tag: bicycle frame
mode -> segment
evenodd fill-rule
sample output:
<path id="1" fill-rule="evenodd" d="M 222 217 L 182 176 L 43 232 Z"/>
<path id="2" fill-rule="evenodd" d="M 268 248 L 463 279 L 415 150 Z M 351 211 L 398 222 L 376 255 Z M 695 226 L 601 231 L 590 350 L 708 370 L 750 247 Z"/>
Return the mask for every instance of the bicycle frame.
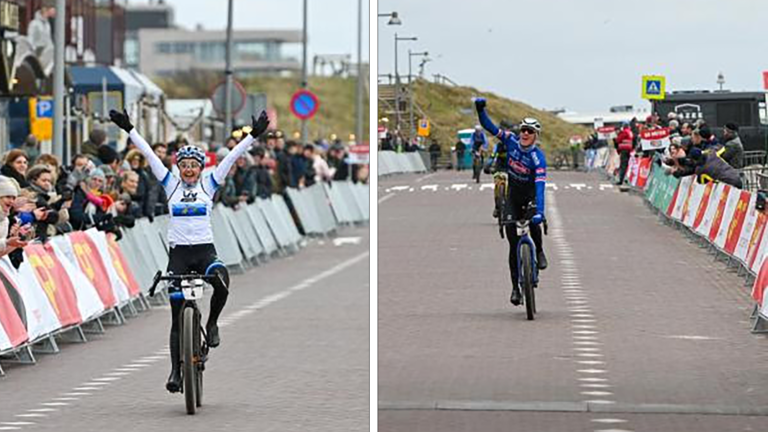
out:
<path id="1" fill-rule="evenodd" d="M 536 257 L 536 246 L 529 234 L 529 230 L 530 220 L 524 220 L 522 221 L 516 221 L 516 227 L 519 238 L 517 245 L 517 256 L 518 278 L 522 278 L 523 273 L 522 269 L 521 250 L 523 244 L 528 244 L 530 248 L 532 268 L 532 277 L 534 286 L 538 284 L 538 267 Z"/>

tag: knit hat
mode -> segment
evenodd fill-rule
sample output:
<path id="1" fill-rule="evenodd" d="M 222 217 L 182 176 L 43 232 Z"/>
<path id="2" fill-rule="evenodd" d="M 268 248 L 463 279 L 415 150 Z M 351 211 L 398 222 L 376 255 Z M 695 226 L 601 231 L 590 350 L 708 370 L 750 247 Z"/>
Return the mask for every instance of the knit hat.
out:
<path id="1" fill-rule="evenodd" d="M 4 176 L 0 176 L 0 197 L 10 196 L 17 197 L 18 195 L 18 186 L 16 182 L 12 179 Z"/>
<path id="2" fill-rule="evenodd" d="M 730 122 L 725 124 L 725 129 L 731 132 L 737 133 L 739 129 L 738 125 L 737 125 L 734 123 Z"/>
<path id="3" fill-rule="evenodd" d="M 88 179 L 95 178 L 101 178 L 102 180 L 106 180 L 106 176 L 104 172 L 101 168 L 97 168 L 92 170 L 89 174 Z"/>

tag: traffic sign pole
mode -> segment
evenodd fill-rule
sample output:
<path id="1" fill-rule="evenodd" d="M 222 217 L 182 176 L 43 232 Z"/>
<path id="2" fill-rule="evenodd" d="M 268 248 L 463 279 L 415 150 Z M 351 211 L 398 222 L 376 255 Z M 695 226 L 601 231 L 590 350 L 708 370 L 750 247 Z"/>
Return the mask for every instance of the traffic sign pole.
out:
<path id="1" fill-rule="evenodd" d="M 54 92 L 54 117 L 53 140 L 53 154 L 63 160 L 64 152 L 64 123 L 63 119 L 64 97 L 64 57 L 66 10 L 66 4 L 65 0 L 56 0 L 56 9 L 57 15 L 54 25 L 54 78 L 53 82 Z"/>
<path id="2" fill-rule="evenodd" d="M 308 15 L 307 10 L 307 0 L 303 0 L 303 24 L 302 41 L 303 51 L 301 87 L 302 89 L 306 89 L 308 84 L 307 81 L 307 18 Z M 301 144 L 303 145 L 307 143 L 308 130 L 307 127 L 306 118 L 301 120 Z"/>

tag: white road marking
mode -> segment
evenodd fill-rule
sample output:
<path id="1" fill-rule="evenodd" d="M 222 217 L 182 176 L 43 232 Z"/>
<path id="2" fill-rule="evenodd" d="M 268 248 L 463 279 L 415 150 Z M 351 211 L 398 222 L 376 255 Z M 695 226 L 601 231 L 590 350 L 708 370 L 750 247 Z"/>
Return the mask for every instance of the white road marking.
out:
<path id="1" fill-rule="evenodd" d="M 609 418 L 603 418 L 601 419 L 592 419 L 591 421 L 596 423 L 609 424 L 614 424 L 625 423 L 628 421 L 623 419 Z"/>
<path id="2" fill-rule="evenodd" d="M 377 204 L 380 204 L 394 196 L 396 195 L 394 193 L 390 193 L 390 194 L 384 196 L 378 199 Z"/>
<path id="3" fill-rule="evenodd" d="M 689 340 L 700 341 L 719 340 L 721 340 L 724 338 L 716 337 L 703 336 L 689 335 L 671 335 L 667 336 L 663 336 L 663 337 L 673 339 Z"/>
<path id="4" fill-rule="evenodd" d="M 599 185 L 599 190 L 602 191 L 603 191 L 607 189 L 613 189 L 614 187 L 614 185 L 610 184 L 605 184 L 605 183 Z"/>
<path id="5" fill-rule="evenodd" d="M 409 188 L 409 186 L 395 186 L 388 189 L 395 192 L 408 190 Z"/>
<path id="6" fill-rule="evenodd" d="M 62 396 L 87 396 L 92 395 L 92 393 L 84 392 L 71 392 L 69 393 L 63 393 Z"/>
<path id="7" fill-rule="evenodd" d="M 15 417 L 24 418 L 38 418 L 47 417 L 47 415 L 46 414 L 38 413 L 29 413 L 25 414 L 19 414 L 15 415 Z"/>
<path id="8" fill-rule="evenodd" d="M 93 380 L 97 382 L 107 382 L 116 381 L 122 379 L 119 377 L 102 377 L 98 378 L 94 378 Z"/>
<path id="9" fill-rule="evenodd" d="M 613 393 L 605 391 L 585 391 L 580 393 L 583 395 L 590 396 L 601 396 L 599 397 L 606 396 L 611 396 L 614 394 Z"/>
<path id="10" fill-rule="evenodd" d="M 588 400 L 583 402 L 594 404 L 613 404 L 617 403 L 615 401 L 603 400 Z"/>
<path id="11" fill-rule="evenodd" d="M 334 246 L 341 246 L 347 244 L 356 245 L 361 243 L 361 237 L 357 236 L 355 237 L 338 237 L 333 239 L 333 242 Z"/>
<path id="12" fill-rule="evenodd" d="M 481 183 L 479 190 L 482 191 L 486 189 L 494 189 L 494 184 L 492 183 L 483 183 L 482 185 Z"/>
<path id="13" fill-rule="evenodd" d="M 605 382 L 609 380 L 606 378 L 600 378 L 586 377 L 584 378 L 578 378 L 578 380 L 588 382 Z"/>
<path id="14" fill-rule="evenodd" d="M 21 426 L 34 425 L 37 423 L 31 422 L 0 422 L 0 425 L 11 426 Z"/>
<path id="15" fill-rule="evenodd" d="M 0 431 L 6 431 L 17 430 L 21 430 L 22 428 L 18 426 L 0 426 Z"/>
<path id="16" fill-rule="evenodd" d="M 45 406 L 52 407 L 59 406 L 68 406 L 71 404 L 64 402 L 47 402 L 40 405 Z"/>
<path id="17" fill-rule="evenodd" d="M 432 185 L 425 185 L 421 186 L 420 190 L 432 190 L 433 192 L 437 192 L 438 188 L 438 185 L 436 184 Z"/>
<path id="18" fill-rule="evenodd" d="M 579 364 L 596 366 L 594 365 L 605 365 L 605 363 L 604 361 L 592 360 L 580 360 L 576 362 Z"/>
<path id="19" fill-rule="evenodd" d="M 452 184 L 450 188 L 457 191 L 468 188 L 468 185 L 466 184 Z"/>
<path id="20" fill-rule="evenodd" d="M 548 189 L 551 189 L 557 191 L 558 189 L 557 184 L 549 182 L 547 182 L 545 187 Z"/>
<path id="21" fill-rule="evenodd" d="M 580 383 L 580 387 L 589 388 L 610 388 L 613 386 L 609 384 L 591 383 Z"/>
<path id="22" fill-rule="evenodd" d="M 30 409 L 26 411 L 29 412 L 36 413 L 51 412 L 55 412 L 59 410 L 55 408 L 39 408 L 37 409 Z"/>

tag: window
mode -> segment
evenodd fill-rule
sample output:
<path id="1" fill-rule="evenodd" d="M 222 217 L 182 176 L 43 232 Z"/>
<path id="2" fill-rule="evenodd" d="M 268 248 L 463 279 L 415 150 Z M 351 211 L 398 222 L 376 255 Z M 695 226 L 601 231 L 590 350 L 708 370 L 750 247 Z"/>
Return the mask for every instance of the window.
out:
<path id="1" fill-rule="evenodd" d="M 759 111 L 760 123 L 764 125 L 768 125 L 768 111 L 766 108 L 766 102 L 760 102 L 759 105 Z"/>
<path id="2" fill-rule="evenodd" d="M 161 54 L 170 54 L 171 52 L 171 44 L 166 42 L 155 43 L 155 49 L 156 53 Z"/>
<path id="3" fill-rule="evenodd" d="M 195 47 L 194 43 L 188 42 L 178 42 L 174 43 L 174 48 L 173 52 L 176 54 L 189 54 L 194 52 Z"/>
<path id="4" fill-rule="evenodd" d="M 271 60 L 268 55 L 267 42 L 245 41 L 240 41 L 233 43 L 233 53 L 235 58 L 244 61 L 258 61 Z"/>
<path id="5" fill-rule="evenodd" d="M 225 46 L 224 42 L 202 42 L 198 45 L 198 49 L 196 55 L 197 60 L 201 62 L 225 62 Z"/>

